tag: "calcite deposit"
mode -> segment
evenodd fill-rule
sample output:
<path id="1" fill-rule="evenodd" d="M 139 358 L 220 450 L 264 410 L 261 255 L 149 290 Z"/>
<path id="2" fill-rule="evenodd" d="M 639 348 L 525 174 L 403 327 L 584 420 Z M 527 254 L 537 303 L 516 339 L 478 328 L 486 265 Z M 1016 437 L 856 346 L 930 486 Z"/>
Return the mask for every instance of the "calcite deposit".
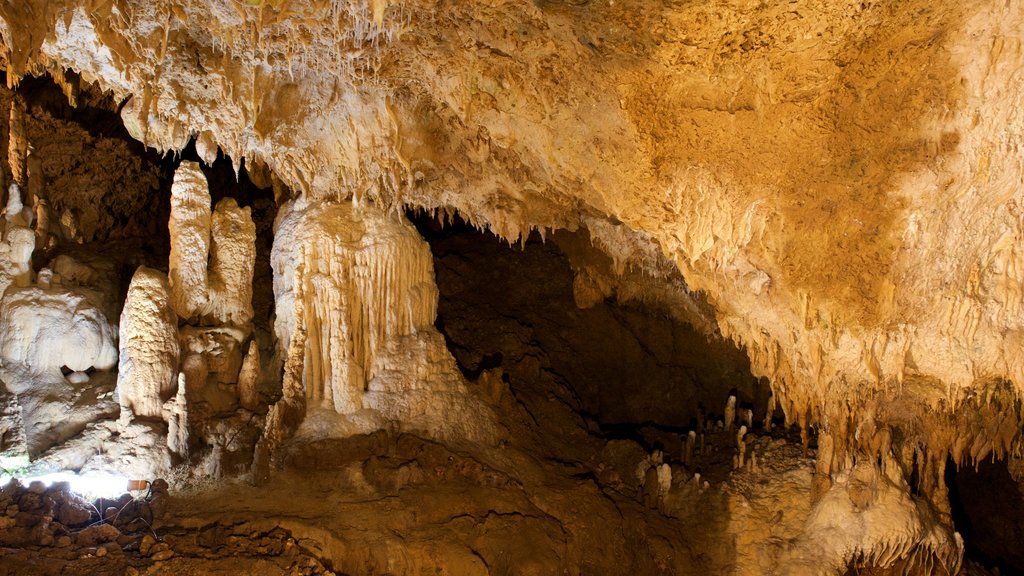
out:
<path id="1" fill-rule="evenodd" d="M 209 547 L 232 538 L 268 541 L 264 559 L 231 539 L 240 556 L 310 573 L 982 573 L 1023 571 L 1021 394 L 1024 392 L 1024 86 L 1019 79 L 1024 8 L 1013 1 L 23 0 L 0 4 L 0 473 L 27 475 L 47 467 L 167 476 L 207 508 L 190 510 L 171 501 L 172 529 L 209 531 Z M 194 549 L 169 570 L 215 570 L 218 559 Z M 993 478 L 1004 506 L 960 490 Z M 152 542 L 131 567 L 170 561 Z M 979 520 L 996 514 L 1008 528 L 986 533 Z M 19 546 L 41 544 L 59 532 L 41 530 Z M 309 556 L 282 547 L 294 536 Z"/>
<path id="2" fill-rule="evenodd" d="M 177 386 L 178 361 L 180 353 L 177 320 L 171 307 L 170 290 L 166 277 L 157 270 L 141 267 L 133 275 L 121 316 L 120 333 L 120 349 L 118 379 L 118 393 L 122 411 L 127 411 L 126 415 L 153 418 L 162 418 L 162 404 L 174 394 Z"/>
<path id="3" fill-rule="evenodd" d="M 208 324 L 246 325 L 252 319 L 252 278 L 255 256 L 255 228 L 248 208 L 240 208 L 234 198 L 221 200 L 211 214 L 211 201 L 206 178 L 197 163 L 183 162 L 176 170 L 171 193 L 169 277 L 174 308 L 180 318 Z"/>

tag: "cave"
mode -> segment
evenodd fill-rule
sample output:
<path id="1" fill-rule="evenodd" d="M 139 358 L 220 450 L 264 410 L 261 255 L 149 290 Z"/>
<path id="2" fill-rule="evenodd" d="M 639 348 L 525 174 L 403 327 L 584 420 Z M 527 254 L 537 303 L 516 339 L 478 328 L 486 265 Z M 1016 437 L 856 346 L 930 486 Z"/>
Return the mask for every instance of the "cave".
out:
<path id="1" fill-rule="evenodd" d="M 1021 5 L 986 1 L 722 3 L 501 0 L 484 4 L 419 0 L 173 0 L 159 6 L 137 0 L 0 2 L 0 490 L 0 574 L 53 574 L 936 574 L 978 576 L 1023 572 L 1024 334 L 1024 181 L 1021 176 Z"/>
<path id="2" fill-rule="evenodd" d="M 1015 574 L 1024 572 L 1024 555 L 1020 544 L 1024 541 L 1024 523 L 1020 522 L 1024 515 L 1024 500 L 1018 482 L 1009 470 L 1005 459 L 986 459 L 974 465 L 957 466 L 951 461 L 947 463 L 946 476 L 953 522 L 958 531 L 964 537 L 966 554 L 970 561 L 989 569 L 998 569 L 1000 574 Z"/>
<path id="3" fill-rule="evenodd" d="M 458 217 L 446 224 L 422 213 L 411 218 L 431 246 L 439 293 L 437 326 L 464 375 L 474 381 L 485 370 L 497 370 L 518 394 L 555 394 L 597 434 L 633 436 L 651 447 L 668 445 L 679 455 L 681 436 L 722 419 L 728 397 L 737 397 L 736 411 L 751 410 L 751 422 L 764 423 L 770 393 L 767 385 L 751 374 L 746 354 L 716 334 L 704 334 L 663 307 L 646 305 L 641 299 L 619 303 L 611 296 L 580 309 L 574 296 L 574 268 L 560 246 L 568 246 L 583 267 L 589 261 L 605 264 L 603 254 L 589 246 L 588 231 L 558 231 L 544 238 L 536 231 L 513 247 L 490 232 L 477 230 Z"/>

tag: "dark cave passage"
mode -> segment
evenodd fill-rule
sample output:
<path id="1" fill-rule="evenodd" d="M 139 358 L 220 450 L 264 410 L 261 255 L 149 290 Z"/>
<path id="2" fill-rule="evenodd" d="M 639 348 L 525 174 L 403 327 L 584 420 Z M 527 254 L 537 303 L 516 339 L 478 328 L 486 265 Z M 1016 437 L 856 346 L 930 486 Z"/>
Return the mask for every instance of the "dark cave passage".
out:
<path id="1" fill-rule="evenodd" d="M 1000 574 L 1024 574 L 1024 500 L 1018 483 L 1011 474 L 1005 459 L 984 458 L 976 467 L 966 463 L 958 469 L 952 459 L 947 460 L 945 479 L 948 489 L 954 526 L 964 539 L 966 557 L 989 569 L 998 568 Z"/>
<path id="2" fill-rule="evenodd" d="M 577 307 L 573 295 L 574 274 L 568 258 L 555 240 L 542 241 L 536 232 L 521 246 L 512 247 L 490 233 L 483 233 L 460 221 L 444 227 L 428 216 L 412 218 L 432 248 L 440 297 L 437 323 L 461 369 L 472 380 L 485 370 L 500 367 L 513 388 L 543 385 L 551 395 L 564 390 L 564 401 L 587 420 L 593 433 L 640 438 L 651 448 L 662 436 L 675 437 L 697 427 L 703 413 L 713 422 L 721 417 L 728 395 L 736 394 L 741 407 L 752 407 L 756 419 L 762 419 L 769 391 L 767 384 L 751 375 L 746 355 L 730 343 L 707 338 L 696 329 L 651 306 L 606 300 L 584 310 Z"/>

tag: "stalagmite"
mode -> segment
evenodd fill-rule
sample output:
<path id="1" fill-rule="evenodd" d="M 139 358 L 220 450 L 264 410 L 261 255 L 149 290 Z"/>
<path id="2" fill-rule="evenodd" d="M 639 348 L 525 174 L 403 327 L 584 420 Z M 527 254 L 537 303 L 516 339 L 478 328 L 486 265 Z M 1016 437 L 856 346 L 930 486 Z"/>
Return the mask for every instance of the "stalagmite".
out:
<path id="1" fill-rule="evenodd" d="M 732 431 L 734 425 L 736 414 L 736 398 L 734 395 L 730 395 L 724 410 L 724 426 L 727 431 Z"/>
<path id="2" fill-rule="evenodd" d="M 238 388 L 239 405 L 248 410 L 255 410 L 259 404 L 259 386 L 261 375 L 260 353 L 258 345 L 255 339 L 251 341 L 238 376 Z"/>
<path id="3" fill-rule="evenodd" d="M 649 465 L 645 471 L 642 488 L 644 505 L 648 508 L 656 508 L 660 502 L 660 480 L 659 467 L 656 465 Z"/>
<path id="4" fill-rule="evenodd" d="M 668 493 L 671 488 L 672 482 L 672 471 L 670 465 L 666 463 L 663 463 L 657 466 L 657 475 L 659 490 L 659 496 L 663 499 Z"/>
<path id="5" fill-rule="evenodd" d="M 206 325 L 246 325 L 252 320 L 252 279 L 255 257 L 255 227 L 248 208 L 240 208 L 234 199 L 221 200 L 211 215 L 211 200 L 205 176 L 196 162 L 182 162 L 175 174 L 171 197 L 169 277 L 175 311 L 183 319 L 201 322 Z"/>
<path id="6" fill-rule="evenodd" d="M 687 435 L 685 447 L 684 463 L 687 467 L 691 467 L 693 462 L 693 454 L 697 437 L 696 432 L 691 430 Z"/>
<path id="7" fill-rule="evenodd" d="M 255 256 L 255 246 L 256 230 L 248 207 L 240 208 L 234 199 L 228 198 L 218 202 L 212 216 L 210 265 L 208 276 L 208 304 L 203 314 L 220 324 L 239 326 L 247 325 L 252 320 L 252 285 Z"/>
<path id="8" fill-rule="evenodd" d="M 168 425 L 167 446 L 169 451 L 182 459 L 188 459 L 189 426 L 186 377 L 185 373 L 179 373 L 177 379 L 177 392 L 173 398 L 166 403 L 164 408 Z"/>
<path id="9" fill-rule="evenodd" d="M 30 229 L 31 217 L 31 210 L 24 207 L 21 202 L 21 193 L 17 184 L 12 183 L 9 190 L 8 202 L 5 211 L 5 225 L 2 230 L 2 241 L 0 241 L 0 297 L 9 286 L 26 287 L 32 283 L 32 270 L 31 259 L 36 246 L 35 232 Z"/>
<path id="10" fill-rule="evenodd" d="M 285 356 L 282 384 L 282 398 L 269 407 L 261 437 L 256 443 L 250 471 L 252 484 L 264 485 L 270 478 L 272 461 L 279 447 L 298 427 L 307 413 L 306 392 L 302 377 L 305 370 L 306 360 L 306 347 L 308 340 L 306 321 L 306 300 L 303 284 L 298 284 L 295 288 L 294 301 L 291 309 L 296 316 Z M 301 275 L 304 271 L 304 264 L 299 262 L 294 273 Z"/>
<path id="11" fill-rule="evenodd" d="M 42 198 L 38 198 L 34 208 L 34 213 L 35 225 L 34 230 L 36 237 L 36 249 L 46 249 L 52 247 L 50 243 L 53 240 L 50 235 L 50 213 L 47 201 Z"/>
<path id="12" fill-rule="evenodd" d="M 178 316 L 187 319 L 198 317 L 208 304 L 207 284 L 209 259 L 211 216 L 210 211 L 211 201 L 205 177 L 196 162 L 182 162 L 175 172 L 171 195 L 171 211 L 169 227 L 171 241 L 168 274 L 172 303 Z"/>
<path id="13" fill-rule="evenodd" d="M 167 279 L 161 272 L 141 266 L 135 273 L 131 281 L 121 318 L 117 389 L 122 409 L 122 416 L 129 415 L 146 418 L 163 418 L 163 403 L 175 393 L 179 353 L 177 318 L 170 303 L 170 290 Z"/>
<path id="14" fill-rule="evenodd" d="M 25 227 L 29 227 L 33 220 L 33 216 L 31 208 L 24 205 L 22 198 L 22 190 L 16 183 L 12 183 L 9 189 L 7 202 L 4 213 L 8 228 L 14 226 Z"/>
<path id="15" fill-rule="evenodd" d="M 428 564 L 450 573 L 480 573 L 514 565 L 532 573 L 957 573 L 964 543 L 952 532 L 946 458 L 967 469 L 1002 458 L 1012 470 L 1024 454 L 1020 399 L 1024 393 L 1024 190 L 1021 175 L 1024 10 L 1019 2 L 754 2 L 659 2 L 644 10 L 624 2 L 237 1 L 149 3 L 138 0 L 0 1 L 0 65 L 6 72 L 0 145 L 7 153 L 0 224 L 0 398 L 0 451 L 44 435 L 29 424 L 59 420 L 55 406 L 96 413 L 87 422 L 55 423 L 53 453 L 43 437 L 38 452 L 70 469 L 140 461 L 163 440 L 160 423 L 114 427 L 109 368 L 117 307 L 98 301 L 122 291 L 116 272 L 162 256 L 162 238 L 148 221 L 121 238 L 94 244 L 97 229 L 131 224 L 137 215 L 165 216 L 155 193 L 139 206 L 119 180 L 106 178 L 112 142 L 133 149 L 133 163 L 191 154 L 232 169 L 244 198 L 212 204 L 200 165 L 182 161 L 171 192 L 169 281 L 147 268 L 135 273 L 121 319 L 118 397 L 125 416 L 170 419 L 166 446 L 181 459 L 213 448 L 217 473 L 246 466 L 254 444 L 253 477 L 265 481 L 272 466 L 336 466 L 330 481 L 347 499 L 344 522 L 314 511 L 342 572 L 412 572 Z M 489 351 L 462 346 L 449 317 L 437 323 L 433 257 L 403 214 L 427 211 L 527 246 L 563 234 L 579 234 L 609 272 L 565 253 L 573 315 L 601 326 L 603 310 L 630 301 L 638 307 L 618 317 L 654 362 L 632 364 L 633 352 L 604 341 L 599 327 L 578 364 L 622 351 L 624 373 L 578 379 L 600 396 L 540 388 L 570 375 L 545 360 L 557 331 L 517 317 Z M 725 488 L 678 516 L 637 514 L 615 500 L 635 495 L 637 462 L 666 464 L 648 450 L 656 443 L 678 455 L 678 433 L 696 416 L 682 459 Z M 506 488 L 516 497 L 451 511 L 444 538 L 473 538 L 453 545 L 406 525 L 404 509 L 418 494 L 487 496 Z M 744 359 L 713 384 L 686 333 L 631 319 L 637 310 L 688 321 L 710 346 L 733 346 Z M 82 289 L 42 257 L 48 250 L 110 258 L 108 287 Z M 652 415 L 636 441 L 609 442 L 587 404 Z M 764 431 L 777 411 L 799 430 L 802 454 L 788 431 L 754 438 L 752 405 L 765 407 Z M 260 293 L 254 318 L 252 280 L 268 278 L 263 250 L 276 212 L 273 295 Z M 651 366 L 689 373 L 650 397 L 633 386 Z M 380 428 L 392 431 L 392 443 L 365 461 L 341 459 Z M 209 442 L 197 420 L 208 416 L 240 431 L 237 445 Z M 116 114 L 141 144 L 104 136 Z M 315 506 L 296 505 L 287 527 L 301 533 Z M 50 541 L 86 532 L 33 521 Z M 754 479 L 726 470 L 736 428 L 736 468 L 772 472 Z M 0 525 L 27 524 L 24 513 L 4 500 Z M 579 412 L 584 425 L 553 429 L 562 410 Z M 630 566 L 602 565 L 637 548 L 641 557 Z M 459 369 L 495 371 L 469 386 Z M 609 526 L 598 546 L 580 527 Z M 682 541 L 693 524 L 715 538 Z M 274 493 L 308 499 L 303 483 Z M 477 531 L 458 526 L 491 510 Z M 721 419 L 714 407 L 735 384 Z M 443 517 L 425 508 L 408 522 Z M 664 423 L 644 402 L 672 412 Z M 455 478 L 457 490 L 433 489 Z M 54 76 L 66 99 L 43 76 Z"/>
<path id="16" fill-rule="evenodd" d="M 29 144 L 26 136 L 25 119 L 25 103 L 20 99 L 11 100 L 9 115 L 8 160 L 14 184 L 25 186 L 28 178 L 27 169 L 27 159 Z"/>
<path id="17" fill-rule="evenodd" d="M 21 407 L 15 394 L 7 389 L 6 385 L 0 382 L 0 468 L 13 470 L 27 465 L 29 461 L 26 434 Z"/>
<path id="18" fill-rule="evenodd" d="M 747 432 L 747 427 L 743 424 L 740 428 L 736 436 L 737 447 L 738 451 L 738 461 L 737 468 L 743 468 L 745 464 L 746 446 L 744 438 Z"/>

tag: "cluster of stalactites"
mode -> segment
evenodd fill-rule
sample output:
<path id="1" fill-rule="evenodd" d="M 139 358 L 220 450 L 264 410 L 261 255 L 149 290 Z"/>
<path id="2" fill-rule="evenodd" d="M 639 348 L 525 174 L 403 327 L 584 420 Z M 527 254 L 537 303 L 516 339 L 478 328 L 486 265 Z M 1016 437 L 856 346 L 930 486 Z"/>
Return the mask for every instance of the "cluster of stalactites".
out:
<path id="1" fill-rule="evenodd" d="M 911 488 L 928 498 L 935 509 L 948 513 L 948 501 L 944 477 L 949 459 L 956 466 L 975 465 L 985 458 L 1018 457 L 1023 451 L 1020 402 L 1012 385 L 1002 381 L 994 381 L 965 393 L 955 406 L 950 406 L 940 399 L 931 404 L 927 401 L 929 385 L 936 391 L 931 397 L 938 397 L 940 385 L 923 382 L 908 383 L 914 390 L 897 389 L 865 395 L 855 403 L 821 402 L 813 406 L 794 403 L 791 395 L 783 399 L 783 405 L 788 407 L 787 416 L 799 425 L 806 446 L 813 432 L 817 431 L 816 493 L 818 497 L 830 487 L 835 477 L 865 463 L 885 472 L 900 474 Z M 889 465 L 898 467 L 896 471 L 885 470 Z"/>
<path id="2" fill-rule="evenodd" d="M 288 350 L 294 337 L 300 309 L 306 333 L 306 352 L 302 378 L 308 400 L 332 406 L 338 413 L 350 413 L 363 408 L 363 395 L 368 382 L 374 378 L 375 359 L 388 342 L 432 325 L 436 314 L 437 290 L 433 280 L 433 263 L 429 248 L 410 225 L 371 206 L 356 208 L 350 203 L 313 206 L 304 202 L 283 206 L 275 238 L 271 262 L 275 272 L 275 300 L 278 311 L 276 329 L 279 341 Z M 299 306 L 300 294 L 306 301 Z"/>

